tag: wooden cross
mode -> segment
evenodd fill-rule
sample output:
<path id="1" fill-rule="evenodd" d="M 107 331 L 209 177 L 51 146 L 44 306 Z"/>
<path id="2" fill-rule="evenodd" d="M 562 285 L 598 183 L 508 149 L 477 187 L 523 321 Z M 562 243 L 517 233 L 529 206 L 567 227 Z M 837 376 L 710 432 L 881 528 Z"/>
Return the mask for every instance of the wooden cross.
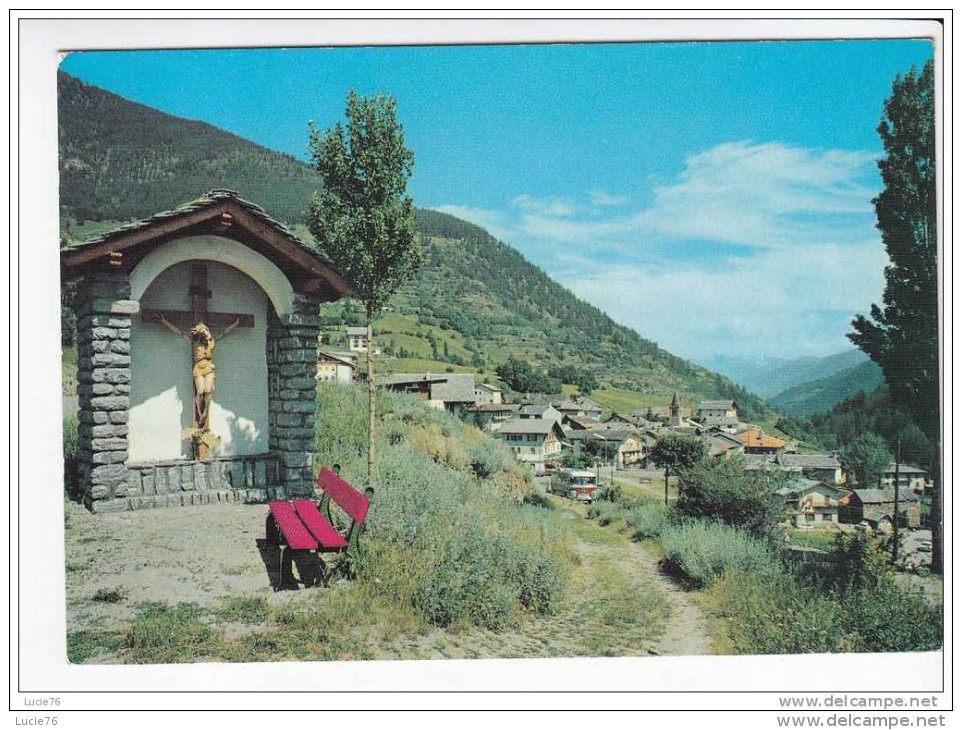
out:
<path id="1" fill-rule="evenodd" d="M 201 323 L 211 328 L 228 326 L 236 322 L 238 327 L 254 327 L 254 315 L 247 314 L 215 313 L 207 311 L 207 303 L 213 294 L 207 287 L 208 270 L 206 262 L 191 262 L 191 273 L 189 289 L 190 311 L 153 309 L 143 309 L 141 315 L 143 322 L 162 323 L 162 318 L 175 325 L 189 328 Z"/>
<path id="2" fill-rule="evenodd" d="M 210 457 L 211 449 L 217 446 L 220 440 L 209 429 L 210 405 L 212 401 L 215 384 L 212 357 L 215 345 L 214 336 L 209 330 L 213 327 L 225 328 L 216 337 L 224 337 L 237 327 L 252 327 L 255 322 L 251 314 L 213 313 L 207 311 L 207 302 L 213 294 L 207 287 L 207 264 L 203 262 L 191 262 L 189 292 L 191 311 L 144 309 L 141 316 L 143 321 L 164 324 L 191 344 L 195 370 L 191 373 L 194 384 L 194 407 L 193 428 L 182 431 L 182 438 L 192 438 L 195 458 L 205 460 Z M 194 334 L 193 328 L 201 324 L 206 325 L 206 334 Z M 187 334 L 179 329 L 178 324 L 192 333 Z M 204 363 L 208 366 L 205 370 L 197 371 Z"/>

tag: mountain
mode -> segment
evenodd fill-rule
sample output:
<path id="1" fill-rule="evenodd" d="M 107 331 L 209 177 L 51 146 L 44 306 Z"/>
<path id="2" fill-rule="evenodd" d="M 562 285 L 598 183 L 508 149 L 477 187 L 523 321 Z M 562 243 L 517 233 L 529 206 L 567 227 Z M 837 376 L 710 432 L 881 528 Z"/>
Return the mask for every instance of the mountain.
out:
<path id="1" fill-rule="evenodd" d="M 242 190 L 246 198 L 256 202 L 280 220 L 295 222 L 304 220 L 311 192 L 317 189 L 320 179 L 309 166 L 289 155 L 280 154 L 202 122 L 181 119 L 99 89 L 61 72 L 58 76 L 58 120 L 61 217 L 73 222 L 138 220 L 196 198 L 205 191 L 218 187 Z"/>
<path id="2" fill-rule="evenodd" d="M 868 362 L 868 358 L 861 350 L 853 349 L 824 357 L 809 356 L 793 359 L 760 356 L 752 358 L 733 356 L 716 355 L 701 364 L 729 378 L 740 385 L 770 400 L 782 392 L 803 384 L 821 380 Z"/>
<path id="3" fill-rule="evenodd" d="M 496 379 L 495 369 L 512 356 L 574 383 L 571 373 L 590 373 L 602 384 L 592 397 L 611 409 L 666 405 L 675 390 L 688 408 L 703 398 L 735 398 L 748 418 L 761 419 L 772 415 L 763 401 L 727 379 L 673 355 L 579 299 L 510 247 L 479 227 L 449 215 L 427 210 L 416 210 L 418 228 L 427 253 L 425 265 L 376 321 L 376 334 L 385 353 L 379 366 L 389 370 L 472 371 L 482 379 Z M 62 238 L 83 238 L 120 222 L 138 219 L 176 206 L 214 187 L 226 187 L 255 202 L 310 241 L 303 223 L 310 193 L 319 186 L 319 178 L 306 164 L 201 122 L 180 119 L 129 101 L 61 73 L 58 77 Z M 343 325 L 361 323 L 360 309 L 351 301 L 330 304 L 322 311 L 329 345 L 343 345 Z"/>
<path id="4" fill-rule="evenodd" d="M 884 381 L 881 369 L 876 363 L 867 360 L 860 364 L 847 368 L 827 377 L 804 383 L 785 390 L 768 400 L 768 403 L 781 411 L 797 418 L 804 418 L 816 413 L 825 411 L 860 392 L 870 393 L 878 388 Z"/>

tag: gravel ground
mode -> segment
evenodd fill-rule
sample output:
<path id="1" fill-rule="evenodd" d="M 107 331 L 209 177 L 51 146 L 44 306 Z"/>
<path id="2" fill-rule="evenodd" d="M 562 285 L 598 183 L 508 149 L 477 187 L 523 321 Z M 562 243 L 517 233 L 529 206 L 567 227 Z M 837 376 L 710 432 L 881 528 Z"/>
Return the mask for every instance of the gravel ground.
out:
<path id="1" fill-rule="evenodd" d="M 279 554 L 263 545 L 266 506 L 233 504 L 149 510 L 94 516 L 75 503 L 67 505 L 66 562 L 67 632 L 124 630 L 135 617 L 138 607 L 150 602 L 193 603 L 214 608 L 228 597 L 263 597 L 273 606 L 310 600 L 318 589 L 273 591 L 277 583 Z M 658 572 L 657 560 L 637 544 L 607 528 L 598 527 L 573 510 L 570 516 L 576 529 L 579 567 L 564 608 L 554 617 L 529 617 L 520 625 L 504 631 L 471 630 L 449 631 L 438 629 L 385 641 L 372 639 L 370 658 L 381 659 L 683 655 L 707 654 L 712 651 L 701 612 L 678 587 Z M 242 625 L 221 626 L 229 633 L 252 630 Z M 632 618 L 633 607 L 649 604 L 650 610 Z M 116 661 L 104 655 L 96 661 Z"/>

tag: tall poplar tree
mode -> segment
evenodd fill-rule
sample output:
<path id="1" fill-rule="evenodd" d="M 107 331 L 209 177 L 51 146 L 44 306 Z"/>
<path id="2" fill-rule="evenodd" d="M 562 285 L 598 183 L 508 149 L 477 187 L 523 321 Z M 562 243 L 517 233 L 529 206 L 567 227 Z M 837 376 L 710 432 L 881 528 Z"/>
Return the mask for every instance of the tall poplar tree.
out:
<path id="1" fill-rule="evenodd" d="M 940 454 L 941 428 L 939 358 L 938 265 L 934 85 L 934 64 L 929 60 L 919 73 L 915 69 L 896 77 L 878 129 L 886 154 L 878 163 L 885 188 L 874 200 L 878 227 L 890 261 L 885 270 L 885 287 L 882 306 L 872 305 L 869 317 L 856 316 L 849 339 L 880 365 L 894 403 L 904 408 L 935 446 L 932 470 L 935 487 L 932 494 L 933 572 L 942 573 Z"/>
<path id="2" fill-rule="evenodd" d="M 347 126 L 339 122 L 321 134 L 312 124 L 310 128 L 310 145 L 314 167 L 321 175 L 324 187 L 312 196 L 307 225 L 322 250 L 348 279 L 365 309 L 367 336 L 366 366 L 369 396 L 368 483 L 376 481 L 375 458 L 375 424 L 376 408 L 375 385 L 372 361 L 373 339 L 372 320 L 397 290 L 419 267 L 423 259 L 423 253 L 416 235 L 411 199 L 406 194 L 406 187 L 413 170 L 413 153 L 405 147 L 402 128 L 396 118 L 396 101 L 388 96 L 358 97 L 352 89 L 348 94 L 346 108 Z"/>

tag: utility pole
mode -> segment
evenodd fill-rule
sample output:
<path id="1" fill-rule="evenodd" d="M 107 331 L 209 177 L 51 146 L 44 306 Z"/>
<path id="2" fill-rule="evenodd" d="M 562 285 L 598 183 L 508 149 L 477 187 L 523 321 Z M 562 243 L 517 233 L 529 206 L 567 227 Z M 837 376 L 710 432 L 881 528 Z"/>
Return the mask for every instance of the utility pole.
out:
<path id="1" fill-rule="evenodd" d="M 895 476 L 894 493 L 893 537 L 892 546 L 892 563 L 895 564 L 898 559 L 899 535 L 899 487 L 901 451 L 900 439 L 897 439 L 896 444 Z"/>

